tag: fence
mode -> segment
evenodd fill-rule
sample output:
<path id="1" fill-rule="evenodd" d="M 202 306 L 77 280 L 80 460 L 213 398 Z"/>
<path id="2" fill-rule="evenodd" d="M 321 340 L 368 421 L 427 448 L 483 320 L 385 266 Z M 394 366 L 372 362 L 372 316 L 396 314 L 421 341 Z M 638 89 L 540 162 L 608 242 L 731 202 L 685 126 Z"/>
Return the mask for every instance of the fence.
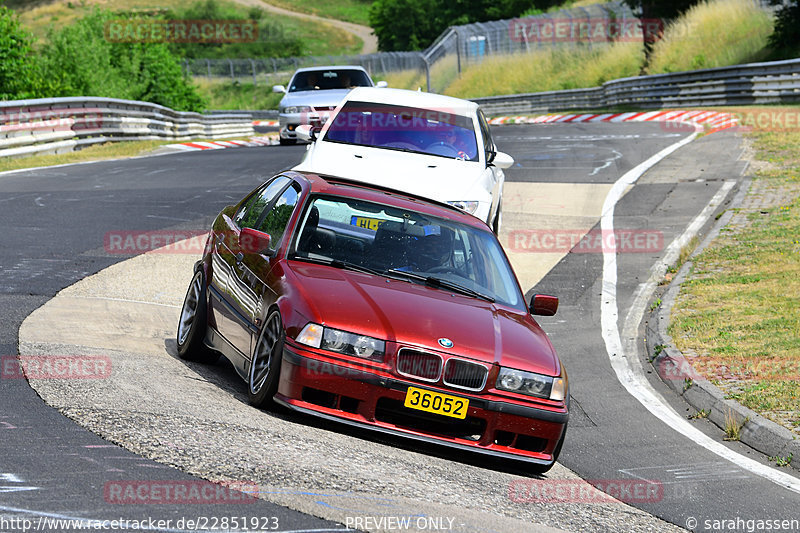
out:
<path id="1" fill-rule="evenodd" d="M 757 63 L 678 73 L 633 77 L 609 81 L 601 87 L 516 95 L 477 98 L 472 100 L 482 105 L 487 115 L 535 113 L 554 111 L 606 109 L 623 106 L 628 106 L 640 109 L 674 107 L 767 104 L 800 103 L 800 59 L 784 61 Z"/>
<path id="2" fill-rule="evenodd" d="M 179 112 L 153 103 L 106 98 L 71 97 L 0 102 L 0 156 L 16 157 L 36 154 L 68 152 L 98 143 L 137 140 L 188 140 L 196 138 L 219 138 L 253 134 L 252 117 L 243 113 L 204 115 L 188 112 Z"/>
<path id="3" fill-rule="evenodd" d="M 416 52 L 387 52 L 363 55 L 339 56 L 320 56 L 255 59 L 197 59 L 184 61 L 184 71 L 191 76 L 213 79 L 227 79 L 264 85 L 285 84 L 297 68 L 309 66 L 350 64 L 363 66 L 374 77 L 381 77 L 389 73 L 404 71 L 418 71 L 423 77 L 429 91 L 440 92 L 459 74 L 462 66 L 482 60 L 490 55 L 523 52 L 551 46 L 602 46 L 613 40 L 613 36 L 578 39 L 564 38 L 558 34 L 556 28 L 580 28 L 582 23 L 590 23 L 595 27 L 620 27 L 638 22 L 628 5 L 617 1 L 518 19 L 511 19 L 449 27 L 427 50 Z"/>

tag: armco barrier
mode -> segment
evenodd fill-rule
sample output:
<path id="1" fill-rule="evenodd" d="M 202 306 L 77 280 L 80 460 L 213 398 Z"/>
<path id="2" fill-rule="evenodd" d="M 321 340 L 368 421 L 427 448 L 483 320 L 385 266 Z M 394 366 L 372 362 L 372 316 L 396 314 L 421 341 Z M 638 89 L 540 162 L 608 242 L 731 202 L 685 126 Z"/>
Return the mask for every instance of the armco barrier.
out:
<path id="1" fill-rule="evenodd" d="M 228 137 L 253 135 L 252 115 L 245 113 L 219 113 L 208 115 L 190 112 L 180 112 L 153 103 L 108 98 L 70 97 L 64 98 L 10 101 L 0 102 L 0 156 L 15 157 L 37 154 L 66 152 L 99 143 L 138 140 L 173 140 L 180 141 L 201 138 L 215 139 Z"/>
<path id="2" fill-rule="evenodd" d="M 624 78 L 607 82 L 600 87 L 515 95 L 486 97 L 471 99 L 481 105 L 488 114 L 499 114 L 602 109 L 627 106 L 639 109 L 651 109 L 673 107 L 800 103 L 800 59 L 783 61 L 748 64 L 685 72 Z"/>

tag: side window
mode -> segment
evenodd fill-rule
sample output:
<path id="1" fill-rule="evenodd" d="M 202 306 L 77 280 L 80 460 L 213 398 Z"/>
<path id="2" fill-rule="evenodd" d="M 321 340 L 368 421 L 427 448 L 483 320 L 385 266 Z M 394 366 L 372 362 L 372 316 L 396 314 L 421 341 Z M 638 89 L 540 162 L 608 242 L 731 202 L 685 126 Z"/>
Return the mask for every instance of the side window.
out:
<path id="1" fill-rule="evenodd" d="M 279 176 L 266 184 L 252 195 L 239 210 L 234 217 L 234 222 L 241 228 L 246 227 L 253 228 L 263 213 L 264 210 L 288 183 L 290 179 L 284 176 Z"/>
<path id="2" fill-rule="evenodd" d="M 278 247 L 299 198 L 300 190 L 298 184 L 292 184 L 292 186 L 286 189 L 277 199 L 272 206 L 257 223 L 255 229 L 271 235 L 270 250 L 274 250 Z"/>

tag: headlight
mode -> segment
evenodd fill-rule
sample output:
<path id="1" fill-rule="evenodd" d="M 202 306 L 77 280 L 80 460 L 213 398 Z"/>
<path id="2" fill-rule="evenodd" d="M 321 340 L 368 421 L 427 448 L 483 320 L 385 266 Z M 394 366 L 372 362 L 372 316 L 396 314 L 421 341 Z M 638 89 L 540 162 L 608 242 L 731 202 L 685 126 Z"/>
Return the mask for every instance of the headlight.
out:
<path id="1" fill-rule="evenodd" d="M 289 106 L 283 109 L 283 113 L 287 114 L 308 113 L 312 111 L 312 108 L 309 106 Z"/>
<path id="2" fill-rule="evenodd" d="M 310 346 L 366 359 L 382 361 L 385 353 L 385 341 L 362 335 L 347 332 L 322 326 L 317 324 L 309 323 L 303 329 L 296 339 L 297 342 Z"/>
<path id="3" fill-rule="evenodd" d="M 470 214 L 474 214 L 478 208 L 480 202 L 476 201 L 448 201 L 447 203 L 456 207 Z"/>
<path id="4" fill-rule="evenodd" d="M 559 401 L 564 401 L 566 390 L 566 385 L 565 380 L 561 377 L 554 377 L 502 367 L 501 367 L 496 383 L 496 388 L 502 390 L 543 398 Z"/>

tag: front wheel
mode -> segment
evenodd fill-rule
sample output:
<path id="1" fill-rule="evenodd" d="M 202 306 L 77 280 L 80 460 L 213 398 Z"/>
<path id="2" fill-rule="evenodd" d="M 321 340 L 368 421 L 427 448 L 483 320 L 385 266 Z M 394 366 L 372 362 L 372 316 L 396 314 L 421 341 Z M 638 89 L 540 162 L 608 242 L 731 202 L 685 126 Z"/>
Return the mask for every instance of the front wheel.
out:
<path id="1" fill-rule="evenodd" d="M 492 229 L 495 235 L 499 237 L 501 228 L 502 220 L 502 200 L 498 206 L 496 214 L 494 219 L 492 223 Z"/>
<path id="2" fill-rule="evenodd" d="M 250 404 L 257 407 L 263 407 L 270 403 L 277 390 L 284 343 L 284 332 L 279 310 L 272 310 L 263 326 L 254 349 L 248 374 L 248 399 Z"/>
<path id="3" fill-rule="evenodd" d="M 181 311 L 177 334 L 177 344 L 178 354 L 181 359 L 207 363 L 214 362 L 217 358 L 217 354 L 204 345 L 204 341 L 207 325 L 207 307 L 206 290 L 203 271 L 199 270 L 193 277 L 188 289 Z"/>
<path id="4" fill-rule="evenodd" d="M 294 145 L 297 143 L 296 139 L 289 139 L 279 138 L 279 143 L 281 146 Z"/>

